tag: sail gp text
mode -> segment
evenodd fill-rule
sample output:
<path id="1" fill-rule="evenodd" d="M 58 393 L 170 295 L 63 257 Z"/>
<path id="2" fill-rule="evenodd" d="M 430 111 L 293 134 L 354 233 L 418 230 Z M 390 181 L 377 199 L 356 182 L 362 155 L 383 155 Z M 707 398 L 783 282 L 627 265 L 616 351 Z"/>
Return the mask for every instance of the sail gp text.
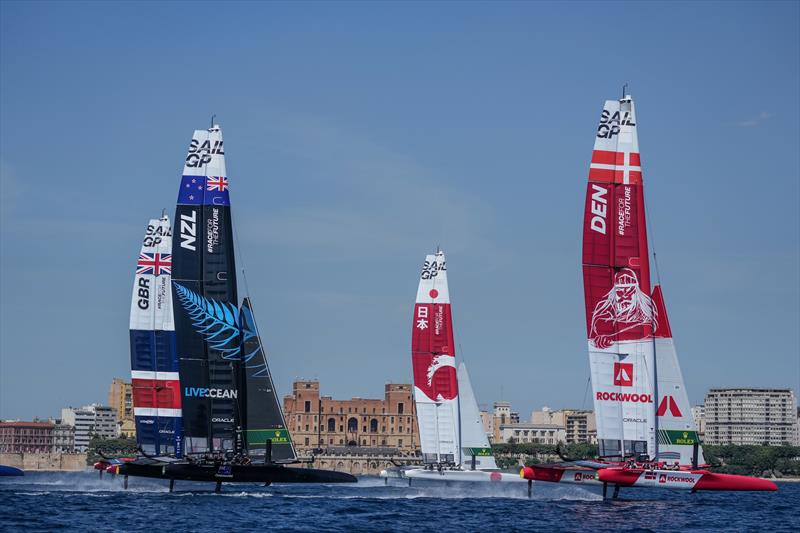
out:
<path id="1" fill-rule="evenodd" d="M 630 112 L 628 110 L 621 115 L 619 111 L 615 111 L 612 116 L 609 110 L 604 109 L 602 112 L 600 122 L 597 133 L 597 137 L 610 139 L 615 135 L 619 134 L 621 125 L 631 126 L 633 127 L 637 125 L 632 120 Z"/>
<path id="2" fill-rule="evenodd" d="M 209 139 L 201 143 L 200 140 L 192 138 L 184 166 L 191 168 L 201 167 L 211 162 L 213 155 L 224 155 L 223 146 L 223 141 L 217 140 L 212 143 Z"/>

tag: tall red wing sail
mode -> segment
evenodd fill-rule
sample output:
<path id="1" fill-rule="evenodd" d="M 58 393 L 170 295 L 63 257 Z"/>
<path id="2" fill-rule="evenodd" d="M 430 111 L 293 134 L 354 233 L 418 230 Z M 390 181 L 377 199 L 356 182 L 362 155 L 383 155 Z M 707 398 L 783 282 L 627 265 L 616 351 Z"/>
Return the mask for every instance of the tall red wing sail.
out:
<path id="1" fill-rule="evenodd" d="M 419 425 L 423 458 L 427 463 L 446 463 L 459 462 L 458 443 L 458 385 L 455 358 L 455 351 L 445 256 L 440 250 L 434 255 L 428 255 L 422 268 L 412 320 L 412 361 L 415 390 L 414 395 Z"/>
<path id="2" fill-rule="evenodd" d="M 656 447 L 654 395 L 655 385 L 652 333 L 657 324 L 657 316 L 651 297 L 644 201 L 634 105 L 629 96 L 619 101 L 606 101 L 599 123 L 591 159 L 584 212 L 583 243 L 583 268 L 587 333 L 600 452 L 604 456 L 621 456 L 639 453 L 654 454 Z"/>

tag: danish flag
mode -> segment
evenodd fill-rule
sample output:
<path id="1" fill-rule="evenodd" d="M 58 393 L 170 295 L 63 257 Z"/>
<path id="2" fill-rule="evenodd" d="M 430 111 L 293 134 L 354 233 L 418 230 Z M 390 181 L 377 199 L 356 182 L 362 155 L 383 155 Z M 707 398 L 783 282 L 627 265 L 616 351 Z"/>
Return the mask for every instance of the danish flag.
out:
<path id="1" fill-rule="evenodd" d="M 207 182 L 207 191 L 214 191 L 216 190 L 222 192 L 226 191 L 228 187 L 228 179 L 223 176 L 217 177 L 208 177 Z"/>
<path id="2" fill-rule="evenodd" d="M 141 252 L 138 260 L 136 274 L 151 274 L 157 276 L 163 274 L 171 274 L 171 254 L 149 253 Z"/>
<path id="3" fill-rule="evenodd" d="M 593 150 L 589 174 L 589 181 L 596 182 L 623 184 L 641 184 L 642 176 L 640 157 L 639 152 L 620 152 L 601 150 Z"/>

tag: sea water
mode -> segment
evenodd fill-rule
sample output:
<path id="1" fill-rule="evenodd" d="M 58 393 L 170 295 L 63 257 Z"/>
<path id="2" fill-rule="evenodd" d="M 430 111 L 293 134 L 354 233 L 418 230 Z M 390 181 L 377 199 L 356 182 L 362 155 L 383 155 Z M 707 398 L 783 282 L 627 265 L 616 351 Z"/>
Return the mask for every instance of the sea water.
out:
<path id="1" fill-rule="evenodd" d="M 532 497 L 528 499 L 526 483 L 441 485 L 428 483 L 409 486 L 407 480 L 391 480 L 387 486 L 382 478 L 362 477 L 357 484 L 317 485 L 290 485 L 224 484 L 221 494 L 214 494 L 213 484 L 176 481 L 175 491 L 169 494 L 167 481 L 131 478 L 126 491 L 121 478 L 93 471 L 69 473 L 31 473 L 19 478 L 0 478 L 0 531 L 37 530 L 145 531 L 149 532 L 254 530 L 293 531 L 390 531 L 420 533 L 427 531 L 457 532 L 524 531 L 602 532 L 607 531 L 661 531 L 673 533 L 692 531 L 800 531 L 800 483 L 779 483 L 778 493 L 727 493 L 674 491 L 651 489 L 622 489 L 619 499 L 603 501 L 599 494 L 574 485 L 534 484 Z"/>

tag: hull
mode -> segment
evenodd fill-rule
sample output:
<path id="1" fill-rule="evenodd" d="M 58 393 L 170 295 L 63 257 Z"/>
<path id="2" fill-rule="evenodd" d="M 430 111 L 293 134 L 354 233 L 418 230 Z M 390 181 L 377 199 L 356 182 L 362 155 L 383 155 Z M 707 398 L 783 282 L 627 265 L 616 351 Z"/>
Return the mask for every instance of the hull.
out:
<path id="1" fill-rule="evenodd" d="M 324 470 L 290 467 L 279 465 L 226 465 L 222 466 L 206 465 L 199 465 L 186 462 L 167 463 L 152 461 L 141 461 L 119 465 L 117 473 L 121 475 L 162 479 L 196 481 L 227 482 L 291 483 L 339 483 L 358 482 L 355 477 L 347 473 Z"/>
<path id="2" fill-rule="evenodd" d="M 534 467 L 525 467 L 521 472 L 521 477 L 538 481 L 600 486 L 605 484 L 623 487 L 641 487 L 698 491 L 778 491 L 777 486 L 769 480 L 744 476 L 712 473 L 706 470 L 669 470 L 657 469 L 653 470 L 633 469 L 618 467 L 603 468 L 598 470 L 575 468 L 549 467 Z"/>
<path id="3" fill-rule="evenodd" d="M 8 466 L 4 465 L 0 465 L 0 476 L 24 476 L 24 471 L 15 467 Z"/>
<path id="4" fill-rule="evenodd" d="M 577 468 L 545 467 L 534 466 L 523 468 L 519 476 L 524 479 L 531 479 L 537 481 L 586 485 L 602 486 L 604 483 L 597 478 L 597 471 L 589 468 Z"/>
<path id="5" fill-rule="evenodd" d="M 489 482 L 494 483 L 498 482 L 523 483 L 528 481 L 515 474 L 505 473 L 494 471 L 466 470 L 468 471 L 458 470 L 427 470 L 418 468 L 406 470 L 402 472 L 403 477 L 411 479 L 422 479 L 430 481 L 445 482 Z"/>

